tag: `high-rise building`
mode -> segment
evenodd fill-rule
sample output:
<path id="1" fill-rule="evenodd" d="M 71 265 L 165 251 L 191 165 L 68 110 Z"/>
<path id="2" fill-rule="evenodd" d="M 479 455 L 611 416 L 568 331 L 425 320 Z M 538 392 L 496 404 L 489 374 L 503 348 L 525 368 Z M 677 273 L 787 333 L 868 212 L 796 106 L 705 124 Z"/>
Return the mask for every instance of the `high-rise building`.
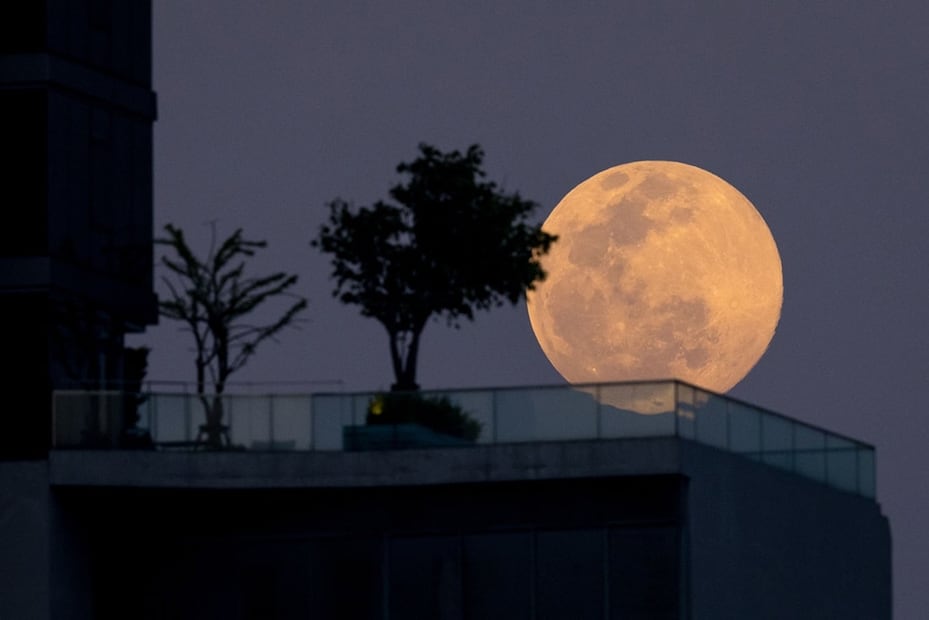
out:
<path id="1" fill-rule="evenodd" d="M 0 385 L 10 397 L 1 413 L 0 458 L 41 458 L 48 449 L 51 390 L 64 387 L 97 388 L 119 385 L 126 377 L 123 335 L 157 321 L 157 307 L 152 285 L 152 127 L 156 112 L 155 96 L 151 89 L 151 20 L 149 0 L 11 0 L 0 7 L 0 182 L 4 197 L 4 224 L 0 228 L 0 336 L 5 360 Z"/>

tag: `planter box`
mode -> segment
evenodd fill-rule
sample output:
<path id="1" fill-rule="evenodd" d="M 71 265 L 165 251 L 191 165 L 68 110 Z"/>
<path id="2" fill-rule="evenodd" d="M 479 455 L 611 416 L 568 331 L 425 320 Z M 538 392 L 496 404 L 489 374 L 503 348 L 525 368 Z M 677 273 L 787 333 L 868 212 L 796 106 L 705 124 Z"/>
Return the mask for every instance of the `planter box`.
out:
<path id="1" fill-rule="evenodd" d="M 367 451 L 409 449 L 436 447 L 463 447 L 473 445 L 474 441 L 439 433 L 419 424 L 407 423 L 392 425 L 359 425 L 343 427 L 343 450 L 348 451 Z"/>

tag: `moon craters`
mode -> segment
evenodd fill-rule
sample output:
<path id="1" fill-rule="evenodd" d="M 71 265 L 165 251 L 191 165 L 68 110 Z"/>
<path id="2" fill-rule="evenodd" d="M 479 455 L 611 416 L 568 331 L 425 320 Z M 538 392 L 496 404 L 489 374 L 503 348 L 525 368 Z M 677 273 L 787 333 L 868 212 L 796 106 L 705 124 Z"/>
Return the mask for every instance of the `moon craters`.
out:
<path id="1" fill-rule="evenodd" d="M 557 370 L 571 383 L 678 378 L 718 392 L 725 392 L 746 375 L 766 349 L 779 319 L 782 296 L 781 264 L 776 246 L 763 219 L 744 196 L 720 178 L 698 168 L 674 162 L 637 162 L 611 168 L 576 186 L 556 207 L 542 228 L 560 237 L 541 262 L 549 277 L 528 294 L 530 321 L 543 350 Z"/>

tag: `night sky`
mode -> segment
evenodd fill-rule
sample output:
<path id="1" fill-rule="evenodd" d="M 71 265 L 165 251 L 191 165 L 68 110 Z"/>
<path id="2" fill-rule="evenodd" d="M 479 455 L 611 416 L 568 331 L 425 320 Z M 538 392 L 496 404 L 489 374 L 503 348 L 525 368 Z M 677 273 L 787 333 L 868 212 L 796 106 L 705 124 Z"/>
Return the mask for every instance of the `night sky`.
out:
<path id="1" fill-rule="evenodd" d="M 767 354 L 731 395 L 877 445 L 879 498 L 892 526 L 896 618 L 919 618 L 929 606 L 929 532 L 929 412 L 929 294 L 926 282 L 929 223 L 929 3 L 824 2 L 669 1 L 557 3 L 537 2 L 245 2 L 160 0 L 154 3 L 154 79 L 160 108 L 155 133 L 155 225 L 180 224 L 199 248 L 205 249 L 212 220 L 223 234 L 238 228 L 271 244 L 255 263 L 258 272 L 283 269 L 300 275 L 300 292 L 311 300 L 306 324 L 264 347 L 237 379 L 248 381 L 340 381 L 339 390 L 385 389 L 392 381 L 385 333 L 379 324 L 332 300 L 328 259 L 309 246 L 335 196 L 365 204 L 386 196 L 397 163 L 413 159 L 422 140 L 445 150 L 482 144 L 489 178 L 540 203 L 539 221 L 578 183 L 608 166 L 643 159 L 673 159 L 706 168 L 739 188 L 761 212 L 776 238 L 783 263 L 785 296 L 782 318 Z M 418 379 L 424 388 L 562 384 L 533 337 L 523 305 L 483 314 L 457 331 L 433 322 L 425 332 Z M 153 346 L 149 378 L 189 380 L 194 376 L 188 341 L 175 324 L 164 323 L 131 341 Z"/>

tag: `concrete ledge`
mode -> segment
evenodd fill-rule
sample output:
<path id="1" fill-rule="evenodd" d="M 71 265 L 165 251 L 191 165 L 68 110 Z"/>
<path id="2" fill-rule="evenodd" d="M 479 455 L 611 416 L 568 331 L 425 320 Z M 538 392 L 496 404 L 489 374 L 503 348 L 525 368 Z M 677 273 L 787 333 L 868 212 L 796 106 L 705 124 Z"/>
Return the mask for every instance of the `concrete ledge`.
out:
<path id="1" fill-rule="evenodd" d="M 52 486 L 77 486 L 175 488 L 309 488 L 419 485 L 644 475 L 676 473 L 680 471 L 680 440 L 675 438 L 639 438 L 633 439 L 488 445 L 471 447 L 373 452 L 288 452 L 276 453 L 105 451 L 62 450 L 52 451 L 49 458 L 49 477 Z"/>

